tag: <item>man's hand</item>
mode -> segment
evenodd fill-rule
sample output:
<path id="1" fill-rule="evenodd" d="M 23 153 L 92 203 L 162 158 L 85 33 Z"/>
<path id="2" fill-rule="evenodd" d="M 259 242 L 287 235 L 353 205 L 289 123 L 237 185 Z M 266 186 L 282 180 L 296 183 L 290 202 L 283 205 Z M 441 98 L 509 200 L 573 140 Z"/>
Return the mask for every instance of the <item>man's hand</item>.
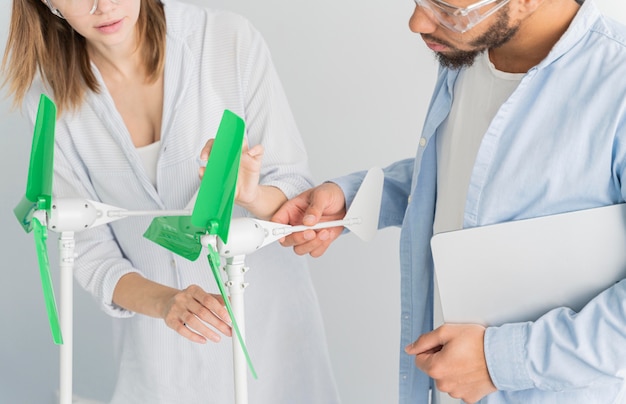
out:
<path id="1" fill-rule="evenodd" d="M 486 363 L 483 343 L 485 328 L 479 325 L 460 325 L 446 324 L 429 333 L 423 335 L 404 349 L 407 354 L 416 355 L 415 363 L 418 368 L 435 380 L 437 388 L 455 398 L 461 398 L 467 403 L 474 403 L 488 394 L 497 390 L 491 380 Z"/>
<path id="2" fill-rule="evenodd" d="M 316 187 L 308 190 L 283 204 L 270 220 L 279 223 L 294 225 L 301 225 L 312 226 L 321 221 L 339 220 L 345 216 L 345 199 L 341 188 L 333 183 L 324 183 Z M 341 233 L 344 227 L 334 227 L 320 230 L 308 230 L 291 234 L 280 241 L 283 246 L 293 246 L 296 253 L 300 255 L 309 254 L 314 257 L 322 256 L 333 240 L 334 241 Z"/>

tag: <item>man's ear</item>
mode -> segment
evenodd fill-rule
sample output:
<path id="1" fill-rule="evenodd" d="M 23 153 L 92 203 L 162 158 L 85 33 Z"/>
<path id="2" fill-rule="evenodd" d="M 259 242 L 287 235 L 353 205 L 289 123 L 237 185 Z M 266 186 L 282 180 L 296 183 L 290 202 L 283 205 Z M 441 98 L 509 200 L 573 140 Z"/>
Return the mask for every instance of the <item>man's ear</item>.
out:
<path id="1" fill-rule="evenodd" d="M 519 16 L 519 18 L 523 19 L 533 13 L 547 1 L 550 0 L 511 0 L 511 13 L 514 13 Z"/>

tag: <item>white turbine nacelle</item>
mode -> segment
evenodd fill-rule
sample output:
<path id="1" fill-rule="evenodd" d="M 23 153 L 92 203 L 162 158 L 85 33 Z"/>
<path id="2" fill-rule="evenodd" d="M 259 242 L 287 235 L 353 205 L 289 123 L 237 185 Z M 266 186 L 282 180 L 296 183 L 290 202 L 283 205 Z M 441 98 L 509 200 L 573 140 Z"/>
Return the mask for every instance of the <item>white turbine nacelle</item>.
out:
<path id="1" fill-rule="evenodd" d="M 221 256 L 228 258 L 242 255 L 246 255 L 259 249 L 265 245 L 266 231 L 262 226 L 259 220 L 248 218 L 238 218 L 231 221 L 229 229 L 229 242 L 225 244 L 222 240 L 218 238 L 217 243 L 217 250 Z"/>
<path id="2" fill-rule="evenodd" d="M 98 218 L 99 212 L 93 204 L 84 199 L 60 199 L 52 201 L 50 216 L 47 225 L 48 229 L 55 231 L 72 231 L 77 232 L 91 227 Z"/>
<path id="3" fill-rule="evenodd" d="M 132 211 L 90 200 L 79 198 L 52 199 L 50 216 L 47 221 L 47 226 L 49 230 L 57 232 L 66 232 L 70 231 L 75 232 L 106 224 L 126 217 L 135 216 L 183 216 L 190 215 L 190 210 L 182 210 L 168 211 L 164 210 L 144 211 Z"/>

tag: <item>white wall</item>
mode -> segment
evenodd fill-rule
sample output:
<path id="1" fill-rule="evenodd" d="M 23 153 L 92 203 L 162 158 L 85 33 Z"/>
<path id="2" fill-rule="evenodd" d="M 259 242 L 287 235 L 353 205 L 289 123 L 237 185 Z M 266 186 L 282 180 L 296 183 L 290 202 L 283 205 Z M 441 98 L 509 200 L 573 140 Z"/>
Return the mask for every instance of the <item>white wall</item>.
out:
<path id="1" fill-rule="evenodd" d="M 415 3 L 409 0 L 390 2 L 367 0 L 317 1 L 189 0 L 196 3 L 235 11 L 247 16 L 264 35 L 269 45 L 309 152 L 311 166 L 317 181 L 377 165 L 381 166 L 413 155 L 435 76 L 435 61 L 419 38 L 408 30 L 407 23 Z M 310 260 L 324 315 L 332 358 L 340 390 L 345 403 L 376 404 L 397 402 L 397 363 L 399 352 L 399 312 L 398 229 L 386 229 L 367 245 L 352 236 L 341 238 L 324 257 Z M 18 113 L 9 111 L 9 101 L 1 100 L 0 106 L 0 185 L 3 194 L 0 203 L 0 245 L 5 264 L 0 272 L 0 326 L 0 403 L 52 404 L 58 381 L 58 349 L 51 341 L 41 290 L 32 235 L 24 234 L 11 212 L 24 191 L 31 135 L 25 122 Z M 78 394 L 104 400 L 110 396 L 115 377 L 111 353 L 109 321 L 83 291 L 75 287 L 75 352 L 74 391 Z M 626 22 L 626 4 L 608 0 L 597 0 L 601 7 L 615 17 Z M 59 287 L 56 246 L 52 240 L 49 244 L 55 286 Z M 0 19 L 0 37 L 6 38 L 9 16 L 6 5 Z"/>

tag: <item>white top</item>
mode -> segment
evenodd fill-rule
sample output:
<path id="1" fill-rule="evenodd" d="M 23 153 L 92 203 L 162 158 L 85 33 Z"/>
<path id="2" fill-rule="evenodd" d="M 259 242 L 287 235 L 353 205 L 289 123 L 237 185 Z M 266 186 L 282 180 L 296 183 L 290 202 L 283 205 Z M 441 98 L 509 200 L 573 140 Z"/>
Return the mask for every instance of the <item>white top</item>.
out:
<path id="1" fill-rule="evenodd" d="M 471 174 L 483 136 L 499 108 L 513 92 L 524 74 L 515 74 L 498 71 L 489 59 L 488 52 L 482 52 L 471 67 L 461 72 L 455 86 L 455 98 L 449 115 L 437 140 L 437 202 L 434 229 L 434 233 L 462 229 L 466 196 Z"/>
<path id="2" fill-rule="evenodd" d="M 159 154 L 161 142 L 159 140 L 148 145 L 140 147 L 137 147 L 137 151 L 141 160 L 142 164 L 151 184 L 156 188 L 156 180 L 157 162 Z"/>
<path id="3" fill-rule="evenodd" d="M 483 136 L 500 107 L 513 92 L 524 74 L 515 74 L 498 71 L 489 59 L 488 52 L 482 52 L 470 68 L 463 70 L 455 84 L 455 98 L 449 115 L 437 140 L 437 194 L 434 233 L 462 229 L 466 197 L 472 171 Z M 436 287 L 434 293 L 434 327 L 443 324 L 443 318 L 440 297 Z M 433 397 L 433 404 L 453 404 L 460 403 L 460 399 L 455 399 L 446 394 L 438 393 L 438 397 Z"/>
<path id="4" fill-rule="evenodd" d="M 185 3 L 168 0 L 165 4 L 167 23 L 167 52 L 165 70 L 161 149 L 156 166 L 156 189 L 152 184 L 122 119 L 98 72 L 93 68 L 102 88 L 102 94 L 89 94 L 79 112 L 63 115 L 57 123 L 56 136 L 54 192 L 55 197 L 79 196 L 131 210 L 180 209 L 185 207 L 199 187 L 198 158 L 202 147 L 216 132 L 224 109 L 229 109 L 245 119 L 250 147 L 260 143 L 265 147 L 261 184 L 277 186 L 290 198 L 312 186 L 305 149 L 263 39 L 245 18 L 230 13 L 207 10 Z M 165 325 L 164 321 L 126 311 L 112 303 L 112 293 L 120 277 L 131 272 L 139 272 L 149 279 L 181 289 L 196 283 L 211 293 L 219 293 L 204 253 L 197 261 L 191 262 L 142 237 L 152 219 L 147 217 L 136 217 L 77 233 L 75 276 L 79 284 L 93 295 L 104 311 L 113 317 L 114 343 L 120 367 L 112 404 L 234 403 L 231 339 L 224 337 L 220 343 L 197 344 L 187 340 Z M 275 243 L 248 256 L 245 297 L 247 346 L 259 380 L 249 379 L 249 404 L 287 403 L 312 404 L 339 402 L 331 370 L 320 311 L 305 257 L 299 257 L 290 250 Z M 24 107 L 34 122 L 39 94 L 44 91 L 40 82 L 35 82 Z M 247 215 L 243 209 L 235 207 L 234 216 Z"/>

